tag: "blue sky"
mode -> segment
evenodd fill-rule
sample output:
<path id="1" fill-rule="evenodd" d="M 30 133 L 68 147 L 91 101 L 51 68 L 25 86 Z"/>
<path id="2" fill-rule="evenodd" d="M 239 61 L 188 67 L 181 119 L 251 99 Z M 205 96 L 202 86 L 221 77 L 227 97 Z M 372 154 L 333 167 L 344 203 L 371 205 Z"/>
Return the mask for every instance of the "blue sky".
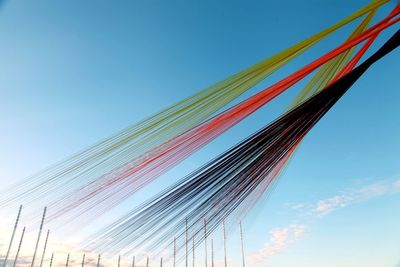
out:
<path id="1" fill-rule="evenodd" d="M 365 1 L 326 0 L 284 1 L 177 1 L 47 1 L 4 1 L 0 7 L 0 100 L 0 145 L 1 189 L 58 161 L 129 125 L 154 113 L 181 99 L 309 36 L 336 22 L 369 2 Z M 397 50 L 370 69 L 353 88 L 309 134 L 292 160 L 272 195 L 260 204 L 244 222 L 248 254 L 262 250 L 265 243 L 271 244 L 271 236 L 293 232 L 299 227 L 305 233 L 264 261 L 263 266 L 395 266 L 400 260 L 400 229 L 396 226 L 400 221 L 397 211 L 400 201 L 395 182 L 400 178 L 399 164 L 400 136 L 398 75 L 400 67 L 398 62 L 400 51 Z M 136 196 L 138 200 L 179 178 L 272 120 L 282 112 L 304 83 L 302 82 L 209 145 Z M 356 24 L 339 31 L 244 95 L 242 99 L 277 81 L 343 41 Z M 339 200 L 338 208 L 322 216 L 313 211 L 320 201 L 333 199 Z M 359 197 L 359 190 L 375 186 L 380 187 L 383 183 L 385 193 Z M 237 239 L 234 230 L 229 244 L 231 260 L 238 259 Z M 382 34 L 373 47 L 374 50 L 395 31 L 396 26 Z M 395 0 L 380 10 L 377 17 L 381 18 L 395 6 Z M 128 205 L 123 205 L 104 220 L 109 220 L 122 213 Z"/>

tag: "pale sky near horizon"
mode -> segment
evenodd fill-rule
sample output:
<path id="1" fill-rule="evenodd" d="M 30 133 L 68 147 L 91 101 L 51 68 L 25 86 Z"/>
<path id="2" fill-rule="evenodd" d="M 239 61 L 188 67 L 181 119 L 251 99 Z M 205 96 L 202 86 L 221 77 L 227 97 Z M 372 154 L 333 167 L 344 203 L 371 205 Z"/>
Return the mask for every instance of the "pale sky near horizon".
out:
<path id="1" fill-rule="evenodd" d="M 196 92 L 329 26 L 367 4 L 369 0 L 349 1 L 342 0 L 268 1 L 158 1 L 74 1 L 3 1 L 0 5 L 0 68 L 0 122 L 0 189 L 6 188 L 14 182 L 22 179 Z M 317 266 L 366 267 L 399 266 L 400 262 L 400 193 L 400 163 L 398 155 L 400 148 L 399 92 L 400 51 L 396 50 L 370 69 L 308 135 L 286 169 L 271 196 L 258 205 L 244 222 L 249 266 Z M 138 194 L 138 198 L 144 198 L 198 167 L 269 122 L 282 112 L 301 88 L 302 82 L 248 118 Z M 352 24 L 339 31 L 244 95 L 241 100 L 280 79 L 342 42 L 357 24 Z M 240 260 L 237 229 L 233 229 L 228 245 L 228 253 L 234 267 Z M 398 25 L 382 33 L 372 48 L 372 52 L 398 29 Z M 374 21 L 384 17 L 397 2 L 393 0 L 379 11 Z M 11 231 L 13 216 L 0 222 L 1 233 Z M 104 220 L 111 220 L 124 212 L 130 205 L 122 205 Z M 220 245 L 216 258 L 222 259 Z M 3 235 L 0 239 L 7 240 L 9 236 Z M 1 246 L 0 255 L 6 250 Z"/>

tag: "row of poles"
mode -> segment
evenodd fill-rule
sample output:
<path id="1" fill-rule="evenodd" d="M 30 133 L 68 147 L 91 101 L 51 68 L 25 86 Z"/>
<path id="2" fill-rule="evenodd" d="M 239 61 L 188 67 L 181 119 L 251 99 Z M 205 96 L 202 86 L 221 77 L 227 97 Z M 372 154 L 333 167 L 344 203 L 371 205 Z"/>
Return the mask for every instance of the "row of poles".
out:
<path id="1" fill-rule="evenodd" d="M 20 219 L 22 208 L 22 204 L 19 208 L 17 216 L 12 233 L 12 234 L 8 247 L 2 266 L 5 267 L 8 261 L 13 243 L 18 225 Z M 31 267 L 35 266 L 35 262 L 39 245 L 39 243 L 43 229 L 44 221 L 46 214 L 47 209 L 45 206 L 40 225 L 38 236 L 35 245 L 35 247 L 31 263 Z M 26 227 L 23 227 L 23 228 L 15 257 L 14 259 L 13 266 L 14 267 L 18 266 L 17 265 L 18 260 L 23 241 L 25 235 Z M 44 258 L 46 252 L 47 244 L 50 232 L 48 229 L 46 236 L 45 243 L 40 262 L 40 267 L 42 267 L 43 266 Z M 53 261 L 54 253 L 53 253 L 51 258 L 50 265 L 51 267 Z"/>
<path id="2" fill-rule="evenodd" d="M 6 267 L 19 223 L 22 210 L 22 204 L 19 209 L 5 257 L 3 261 L 2 267 Z M 47 210 L 45 206 L 42 216 L 38 234 L 36 241 L 33 255 L 30 266 L 33 267 L 35 266 L 36 259 L 45 219 Z M 186 218 L 185 227 L 185 267 L 189 267 L 189 248 L 188 225 L 187 219 Z M 23 228 L 18 245 L 12 266 L 16 267 L 24 238 L 26 229 L 26 227 Z M 222 221 L 223 244 L 224 258 L 224 267 L 228 267 L 227 257 L 226 234 L 225 223 Z M 204 219 L 204 231 L 205 267 L 208 267 L 207 223 Z M 245 267 L 245 260 L 244 245 L 242 224 L 240 222 L 240 238 L 242 262 L 242 267 Z M 47 230 L 47 232 L 39 266 L 43 267 L 44 259 L 46 253 L 50 230 Z M 215 267 L 214 258 L 214 240 L 211 238 L 211 267 Z M 176 238 L 173 239 L 173 267 L 176 267 Z M 192 267 L 195 267 L 195 242 L 193 237 L 192 242 Z M 68 253 L 66 260 L 65 267 L 69 267 L 70 261 L 70 253 Z M 52 267 L 54 259 L 54 251 L 50 257 L 49 267 Z M 97 260 L 97 267 L 101 267 L 101 256 L 99 253 Z M 85 265 L 86 254 L 83 254 L 81 266 L 84 267 Z M 132 267 L 135 267 L 135 256 L 132 257 Z M 147 255 L 146 260 L 146 267 L 149 267 L 149 258 Z M 121 257 L 118 255 L 118 267 L 120 267 Z M 161 256 L 160 261 L 160 267 L 163 267 L 163 259 Z"/>

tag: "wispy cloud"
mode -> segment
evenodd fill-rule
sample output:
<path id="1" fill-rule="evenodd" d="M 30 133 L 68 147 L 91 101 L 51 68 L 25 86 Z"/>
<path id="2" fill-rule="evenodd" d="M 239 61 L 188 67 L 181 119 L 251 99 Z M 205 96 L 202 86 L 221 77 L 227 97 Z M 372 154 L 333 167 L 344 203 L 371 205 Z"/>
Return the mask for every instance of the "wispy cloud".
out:
<path id="1" fill-rule="evenodd" d="M 368 200 L 372 198 L 379 197 L 385 195 L 392 194 L 400 192 L 400 179 L 393 181 L 383 181 L 376 183 L 354 190 L 350 190 L 336 195 L 325 199 L 319 200 L 315 206 L 312 211 L 315 215 L 320 216 L 324 216 L 338 209 L 346 207 L 352 204 L 363 202 Z"/>
<path id="2" fill-rule="evenodd" d="M 340 209 L 345 208 L 351 205 L 364 202 L 374 198 L 392 194 L 400 193 L 400 178 L 397 179 L 381 181 L 354 189 L 346 190 L 330 197 L 324 199 L 318 200 L 314 203 L 293 203 L 287 204 L 289 207 L 299 213 L 299 218 L 306 219 L 313 218 L 319 219 Z M 274 229 L 269 232 L 269 239 L 262 248 L 250 254 L 249 259 L 252 264 L 256 266 L 262 264 L 267 267 L 272 258 L 286 249 L 292 244 L 297 241 L 309 231 L 311 225 L 307 223 L 299 223 L 296 219 L 296 223 L 292 223 L 291 225 Z"/>
<path id="3" fill-rule="evenodd" d="M 288 246 L 296 241 L 306 233 L 308 226 L 304 224 L 292 224 L 287 227 L 281 228 L 277 228 L 270 231 L 270 238 L 264 245 L 261 249 L 249 255 L 249 259 L 251 263 L 257 266 L 262 263 L 268 262 L 269 259 L 288 247 Z"/>

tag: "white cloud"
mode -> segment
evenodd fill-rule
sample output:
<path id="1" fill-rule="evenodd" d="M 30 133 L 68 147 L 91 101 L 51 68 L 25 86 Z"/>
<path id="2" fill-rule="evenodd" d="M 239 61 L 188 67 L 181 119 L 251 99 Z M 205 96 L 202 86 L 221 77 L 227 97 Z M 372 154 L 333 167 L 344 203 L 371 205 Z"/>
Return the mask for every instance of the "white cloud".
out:
<path id="1" fill-rule="evenodd" d="M 257 265 L 263 263 L 268 262 L 270 258 L 271 258 L 285 249 L 291 244 L 296 241 L 306 233 L 308 226 L 304 224 L 291 224 L 290 226 L 282 228 L 277 228 L 270 231 L 270 238 L 259 251 L 254 252 L 249 255 L 249 260 L 252 264 Z"/>
<path id="2" fill-rule="evenodd" d="M 369 200 L 369 199 L 390 194 L 400 193 L 400 179 L 395 179 L 397 180 L 382 181 L 356 189 L 346 191 L 325 199 L 322 199 L 313 204 L 295 203 L 288 203 L 285 205 L 300 213 L 300 217 L 309 216 L 313 218 L 320 218 L 337 210 L 348 206 L 354 204 Z M 309 225 L 305 224 L 294 223 L 286 227 L 276 228 L 270 231 L 270 238 L 261 249 L 250 254 L 249 256 L 249 260 L 253 265 L 257 266 L 262 265 L 266 267 L 273 257 L 285 250 L 288 246 L 296 241 L 304 235 L 309 229 Z"/>
<path id="3" fill-rule="evenodd" d="M 353 196 L 344 194 L 342 195 L 337 195 L 323 200 L 319 200 L 314 210 L 315 213 L 321 216 L 326 215 L 339 208 L 341 208 L 345 207 L 349 204 L 354 200 Z"/>
<path id="4" fill-rule="evenodd" d="M 303 224 L 294 224 L 290 227 L 292 228 L 293 234 L 295 238 L 299 238 L 305 234 L 308 228 L 308 226 Z"/>
<path id="5" fill-rule="evenodd" d="M 353 204 L 369 200 L 369 199 L 389 194 L 400 193 L 400 179 L 393 181 L 383 181 L 372 184 L 355 190 L 351 190 L 331 197 L 326 199 L 320 200 L 314 206 L 312 212 L 318 216 L 324 216 L 340 208 L 343 208 Z"/>

